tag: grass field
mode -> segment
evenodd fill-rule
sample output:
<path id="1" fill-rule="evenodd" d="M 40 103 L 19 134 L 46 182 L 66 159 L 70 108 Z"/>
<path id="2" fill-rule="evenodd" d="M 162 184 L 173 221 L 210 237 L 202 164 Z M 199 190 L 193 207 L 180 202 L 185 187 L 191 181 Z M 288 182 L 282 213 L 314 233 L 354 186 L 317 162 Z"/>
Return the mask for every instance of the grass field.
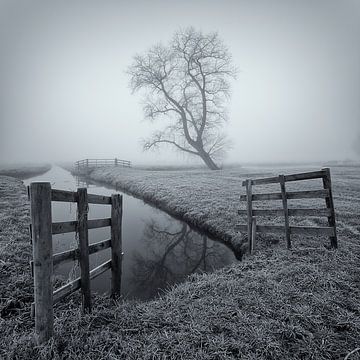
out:
<path id="1" fill-rule="evenodd" d="M 243 261 L 211 274 L 193 275 L 186 282 L 178 285 L 158 299 L 148 302 L 120 302 L 113 304 L 107 298 L 95 297 L 93 314 L 80 316 L 77 296 L 55 308 L 55 338 L 46 345 L 37 348 L 31 340 L 32 321 L 29 315 L 29 303 L 31 296 L 31 279 L 27 264 L 30 257 L 30 247 L 27 234 L 28 207 L 24 188 L 18 180 L 0 176 L 1 220 L 0 244 L 1 286 L 1 302 L 0 337 L 0 358 L 23 359 L 65 359 L 239 359 L 341 359 L 360 346 L 360 167 L 332 168 L 334 197 L 337 215 L 339 246 L 338 251 L 330 251 L 324 248 L 329 239 L 294 237 L 294 249 L 287 251 L 282 237 L 272 236 L 260 238 L 255 255 L 245 257 Z M 242 189 L 240 180 L 250 177 L 293 172 L 312 169 L 260 169 L 231 168 L 216 172 L 191 170 L 170 172 L 114 169 L 98 170 L 92 173 L 92 178 L 114 184 L 157 204 L 201 227 L 220 235 L 224 241 L 241 242 L 245 237 L 233 231 L 233 226 L 242 220 L 236 214 Z M 316 226 L 321 221 L 315 218 L 305 223 Z M 347 360 L 358 359 L 359 352 L 354 352 Z"/>
<path id="2" fill-rule="evenodd" d="M 160 208 L 185 220 L 190 224 L 204 231 L 217 238 L 232 244 L 241 254 L 244 249 L 245 234 L 239 234 L 234 229 L 237 223 L 246 223 L 246 219 L 237 216 L 237 209 L 244 208 L 246 204 L 238 202 L 240 195 L 246 193 L 241 183 L 244 179 L 316 170 L 320 167 L 307 167 L 268 168 L 263 167 L 254 168 L 230 167 L 221 171 L 195 170 L 147 171 L 135 169 L 117 168 L 96 169 L 89 176 L 94 180 L 107 183 L 127 191 L 155 205 Z M 359 237 L 360 231 L 360 167 L 334 167 L 332 171 L 333 188 L 338 227 L 341 234 L 346 234 L 350 237 Z M 292 190 L 302 190 L 305 183 L 306 189 L 322 188 L 321 180 L 315 180 L 299 183 L 289 183 L 288 188 Z M 324 224 L 320 218 L 313 218 L 309 220 L 295 219 L 302 225 L 314 225 Z M 277 218 L 261 219 L 266 223 L 283 224 L 283 217 Z M 279 191 L 279 185 L 273 185 L 259 188 L 260 191 Z M 278 202 L 271 202 L 260 206 L 279 207 Z M 301 206 L 314 205 L 309 201 L 297 201 Z M 315 205 L 321 205 L 321 199 Z"/>
<path id="3" fill-rule="evenodd" d="M 51 165 L 49 164 L 36 164 L 38 165 L 30 164 L 17 164 L 13 165 L 5 164 L 0 164 L 0 175 L 14 177 L 20 179 L 26 179 L 46 172 L 51 169 Z"/>

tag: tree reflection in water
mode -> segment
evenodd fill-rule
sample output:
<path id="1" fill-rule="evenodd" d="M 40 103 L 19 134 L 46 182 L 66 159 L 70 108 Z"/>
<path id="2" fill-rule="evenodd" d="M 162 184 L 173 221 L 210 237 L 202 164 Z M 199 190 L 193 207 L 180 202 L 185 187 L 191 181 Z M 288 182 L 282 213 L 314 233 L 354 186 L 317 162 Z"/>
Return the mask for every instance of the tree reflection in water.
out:
<path id="1" fill-rule="evenodd" d="M 141 293 L 141 298 L 151 298 L 159 294 L 161 290 L 170 286 L 170 285 L 183 280 L 190 274 L 198 272 L 207 272 L 224 266 L 232 262 L 234 257 L 231 251 L 222 243 L 211 240 L 206 236 L 198 233 L 193 230 L 185 223 L 180 224 L 176 220 L 165 226 L 164 226 L 153 219 L 145 224 L 144 237 L 142 244 L 146 249 L 133 251 L 133 262 L 134 266 L 132 272 L 134 291 L 137 295 Z"/>

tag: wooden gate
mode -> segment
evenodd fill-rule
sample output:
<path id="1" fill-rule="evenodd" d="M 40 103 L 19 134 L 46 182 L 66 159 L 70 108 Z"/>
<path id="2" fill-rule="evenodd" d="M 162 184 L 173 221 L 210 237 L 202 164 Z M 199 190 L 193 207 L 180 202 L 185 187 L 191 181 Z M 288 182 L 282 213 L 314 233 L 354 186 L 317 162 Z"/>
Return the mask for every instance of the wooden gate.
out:
<path id="1" fill-rule="evenodd" d="M 255 179 L 247 179 L 241 184 L 246 187 L 246 195 L 241 195 L 240 200 L 247 202 L 247 209 L 238 211 L 239 215 L 247 215 L 247 225 L 237 225 L 236 229 L 240 231 L 247 231 L 249 244 L 249 253 L 253 251 L 256 232 L 263 233 L 284 233 L 287 241 L 287 247 L 291 249 L 291 234 L 319 235 L 326 235 L 330 237 L 331 247 L 336 248 L 338 245 L 337 240 L 335 214 L 332 192 L 330 171 L 328 167 L 318 171 L 286 175 L 281 175 L 274 177 Z M 289 217 L 295 217 L 304 216 L 313 216 L 317 217 L 326 216 L 328 221 L 328 227 L 315 227 L 293 226 L 289 226 Z M 322 185 L 323 189 L 304 191 L 287 191 L 285 186 L 286 182 L 308 180 L 311 179 L 322 179 Z M 288 208 L 288 200 L 295 199 L 311 199 L 314 198 L 325 198 L 326 208 Z M 256 217 L 261 216 L 280 216 L 284 214 L 284 225 L 258 225 Z M 283 209 L 253 209 L 253 201 L 262 201 L 281 200 Z M 280 186 L 280 192 L 270 193 L 253 194 L 253 186 L 269 184 L 273 184 L 278 182 Z"/>
<path id="2" fill-rule="evenodd" d="M 51 189 L 50 183 L 30 183 L 28 190 L 31 206 L 31 234 L 33 249 L 33 259 L 31 265 L 34 282 L 34 302 L 32 306 L 32 314 L 35 318 L 35 334 L 37 342 L 41 343 L 49 339 L 53 334 L 53 305 L 80 288 L 82 295 L 82 308 L 84 312 L 91 312 L 91 300 L 90 281 L 111 268 L 112 273 L 111 282 L 111 296 L 116 297 L 120 295 L 121 286 L 122 258 L 122 240 L 121 236 L 122 220 L 122 195 L 118 194 L 110 196 L 104 196 L 87 194 L 87 188 L 80 188 L 75 192 Z M 79 260 L 81 275 L 80 277 L 53 291 L 53 265 L 72 260 Z M 77 221 L 52 222 L 51 205 L 52 201 L 77 203 Z M 78 248 L 59 253 L 53 254 L 52 243 L 52 234 L 76 232 L 78 236 Z M 103 219 L 88 220 L 88 204 L 100 204 L 111 205 L 111 218 Z M 89 245 L 88 236 L 88 229 L 111 226 L 111 239 L 105 240 Z M 90 271 L 89 266 L 89 255 L 107 248 L 111 248 L 111 259 L 98 266 Z"/>

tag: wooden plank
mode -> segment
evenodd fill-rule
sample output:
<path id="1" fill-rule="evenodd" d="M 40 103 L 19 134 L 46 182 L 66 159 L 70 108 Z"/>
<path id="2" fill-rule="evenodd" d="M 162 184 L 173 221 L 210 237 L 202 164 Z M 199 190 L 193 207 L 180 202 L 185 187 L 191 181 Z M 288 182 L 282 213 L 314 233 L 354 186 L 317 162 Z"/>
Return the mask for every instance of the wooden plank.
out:
<path id="1" fill-rule="evenodd" d="M 97 277 L 103 273 L 111 268 L 112 268 L 112 260 L 109 260 L 102 264 L 90 271 L 90 279 L 93 279 Z"/>
<path id="2" fill-rule="evenodd" d="M 88 203 L 95 204 L 111 204 L 111 197 L 107 196 L 98 195 L 94 194 L 88 194 Z"/>
<path id="3" fill-rule="evenodd" d="M 291 241 L 290 230 L 289 219 L 287 201 L 287 195 L 285 185 L 285 179 L 284 175 L 279 175 L 279 179 L 282 197 L 283 210 L 284 214 L 285 235 L 285 236 L 287 243 L 287 248 L 290 249 L 291 247 Z"/>
<path id="4" fill-rule="evenodd" d="M 249 252 L 251 255 L 254 251 L 254 249 L 256 238 L 256 231 L 257 227 L 256 222 L 256 217 L 253 217 L 252 224 L 252 229 L 251 240 L 249 246 Z"/>
<path id="5" fill-rule="evenodd" d="M 247 210 L 248 230 L 248 240 L 250 243 L 251 239 L 250 241 L 252 234 L 252 188 L 251 181 L 249 178 L 247 181 L 246 188 L 247 206 Z"/>
<path id="6" fill-rule="evenodd" d="M 285 175 L 284 178 L 285 182 L 291 181 L 308 180 L 312 179 L 323 178 L 326 174 L 324 170 L 316 171 L 300 173 Z M 252 181 L 252 185 L 258 185 L 265 184 L 278 183 L 280 178 L 276 177 L 269 177 L 267 178 L 254 179 L 250 181 Z M 246 180 L 242 182 L 242 186 L 246 186 Z"/>
<path id="7" fill-rule="evenodd" d="M 30 222 L 28 229 L 29 231 L 29 236 L 30 244 L 32 244 L 32 226 Z"/>
<path id="8" fill-rule="evenodd" d="M 328 190 L 313 190 L 309 191 L 297 191 L 287 192 L 287 199 L 295 199 L 316 198 L 325 198 L 328 196 L 329 192 Z M 262 194 L 253 194 L 252 197 L 252 201 L 269 200 L 282 200 L 282 194 L 280 193 L 266 193 Z M 240 198 L 241 201 L 246 201 L 247 199 L 246 195 L 241 195 Z"/>
<path id="9" fill-rule="evenodd" d="M 268 232 L 273 233 L 284 233 L 284 226 L 274 225 L 257 225 L 256 227 L 256 231 L 260 233 L 264 233 Z M 241 224 L 237 224 L 235 227 L 236 230 L 241 231 L 247 231 L 247 225 Z"/>
<path id="10" fill-rule="evenodd" d="M 89 254 L 93 254 L 95 253 L 111 247 L 111 240 L 110 239 L 102 241 L 89 245 Z"/>
<path id="11" fill-rule="evenodd" d="M 290 229 L 291 234 L 296 234 L 311 235 L 323 235 L 330 236 L 334 234 L 334 229 L 331 227 L 311 227 L 295 226 L 291 226 Z"/>
<path id="12" fill-rule="evenodd" d="M 281 193 L 265 193 L 263 194 L 254 194 L 252 195 L 252 199 L 253 201 L 266 200 L 282 200 Z M 241 195 L 240 198 L 241 201 L 247 201 L 247 199 L 246 195 Z"/>
<path id="13" fill-rule="evenodd" d="M 56 265 L 60 263 L 70 261 L 74 261 L 78 259 L 80 255 L 79 250 L 77 249 L 72 249 L 74 250 L 70 250 L 54 254 L 53 257 L 53 265 Z"/>
<path id="14" fill-rule="evenodd" d="M 58 289 L 53 293 L 54 304 L 57 303 L 64 298 L 68 296 L 77 290 L 81 288 L 81 278 L 79 277 Z M 93 279 L 100 275 L 104 272 L 111 268 L 111 260 L 110 260 L 106 262 L 97 267 L 90 271 L 90 279 Z"/>
<path id="15" fill-rule="evenodd" d="M 81 278 L 78 278 L 70 282 L 56 290 L 55 291 L 53 294 L 54 304 L 58 303 L 61 300 L 71 294 L 77 290 L 81 288 Z"/>
<path id="16" fill-rule="evenodd" d="M 329 193 L 328 190 L 312 190 L 308 191 L 299 191 L 287 192 L 287 199 L 296 199 L 315 198 L 325 198 L 327 197 Z"/>
<path id="17" fill-rule="evenodd" d="M 278 233 L 283 234 L 284 232 L 284 226 L 282 225 L 257 225 L 257 232 L 262 233 Z"/>
<path id="18" fill-rule="evenodd" d="M 78 188 L 78 229 L 79 245 L 80 257 L 81 281 L 82 303 L 82 308 L 83 312 L 91 312 L 91 294 L 90 287 L 89 264 L 89 252 L 88 245 L 89 247 L 88 236 L 88 212 L 87 189 L 85 188 Z"/>
<path id="19" fill-rule="evenodd" d="M 111 237 L 112 259 L 112 271 L 111 290 L 111 294 L 113 298 L 119 297 L 121 292 L 122 263 L 122 195 L 118 194 L 114 194 L 112 197 L 111 220 Z"/>
<path id="20" fill-rule="evenodd" d="M 40 344 L 50 339 L 53 335 L 53 287 L 52 283 L 53 273 L 52 255 L 51 206 L 51 188 L 50 183 L 31 183 L 30 188 L 30 199 L 32 228 L 33 250 L 34 272 L 34 286 L 35 336 L 36 342 Z"/>
<path id="21" fill-rule="evenodd" d="M 310 208 L 312 209 L 288 209 L 289 215 L 290 216 L 304 216 L 317 217 L 328 216 L 329 212 L 329 209 L 321 208 L 323 209 Z"/>
<path id="22" fill-rule="evenodd" d="M 284 212 L 283 209 L 253 209 L 252 211 L 252 215 L 255 216 L 272 216 L 270 215 L 277 216 L 282 216 Z M 247 215 L 247 210 L 238 210 L 238 214 L 241 215 Z"/>
<path id="23" fill-rule="evenodd" d="M 72 249 L 74 250 L 70 250 L 54 254 L 53 257 L 53 264 L 56 265 L 62 262 L 70 261 L 74 261 L 78 259 L 79 259 L 80 254 L 79 249 Z M 92 254 L 98 252 L 107 248 L 111 247 L 111 240 L 109 239 L 107 240 L 102 241 L 89 245 L 89 254 Z"/>
<path id="24" fill-rule="evenodd" d="M 316 235 L 325 235 L 329 236 L 334 233 L 334 229 L 330 227 L 308 227 L 294 226 L 290 226 L 290 234 Z M 284 226 L 274 225 L 257 225 L 256 231 L 259 233 L 284 233 Z M 246 232 L 247 230 L 247 225 L 239 224 L 235 226 L 235 230 Z"/>
<path id="25" fill-rule="evenodd" d="M 336 222 L 334 205 L 332 193 L 331 180 L 330 169 L 328 168 L 324 168 L 323 171 L 324 171 L 326 175 L 323 179 L 323 187 L 329 192 L 328 197 L 325 198 L 326 205 L 327 207 L 330 211 L 330 215 L 328 215 L 328 225 L 333 228 L 334 232 L 330 237 L 331 248 L 337 248 L 338 246 L 337 236 L 336 231 Z"/>
<path id="26" fill-rule="evenodd" d="M 52 234 L 58 234 L 62 233 L 75 232 L 77 227 L 77 221 L 66 221 L 64 222 L 58 222 L 52 223 Z"/>
<path id="27" fill-rule="evenodd" d="M 52 201 L 67 202 L 76 202 L 77 200 L 77 194 L 74 192 L 53 189 L 51 193 L 51 199 Z"/>
<path id="28" fill-rule="evenodd" d="M 76 221 L 67 221 L 65 222 L 58 222 L 52 223 L 52 234 L 58 234 L 62 233 L 75 232 L 79 223 Z M 97 228 L 110 226 L 111 225 L 111 221 L 110 217 L 105 219 L 98 219 L 88 220 L 88 229 L 92 229 Z"/>
<path id="29" fill-rule="evenodd" d="M 274 176 L 276 177 L 271 177 L 255 179 L 252 179 L 251 182 L 252 185 L 260 185 L 267 184 L 278 183 L 279 181 L 279 180 L 278 176 Z M 247 180 L 246 180 L 242 182 L 242 186 L 246 186 L 246 184 Z"/>
<path id="30" fill-rule="evenodd" d="M 325 174 L 323 170 L 319 170 L 319 171 L 308 172 L 285 175 L 285 182 L 295 181 L 304 180 L 309 180 L 313 179 L 322 178 Z"/>
<path id="31" fill-rule="evenodd" d="M 323 208 L 319 209 L 314 208 L 308 209 L 288 209 L 288 215 L 291 216 L 300 216 L 319 217 L 326 216 L 330 215 L 330 209 Z M 253 209 L 252 214 L 254 216 L 281 216 L 285 213 L 283 209 Z M 243 216 L 247 215 L 247 210 L 238 210 L 238 214 Z"/>
<path id="32" fill-rule="evenodd" d="M 34 276 L 34 263 L 32 259 L 29 263 L 30 267 L 31 275 L 32 279 Z"/>
<path id="33" fill-rule="evenodd" d="M 104 219 L 98 219 L 88 220 L 88 229 L 91 229 L 104 227 L 111 226 L 111 218 L 108 218 Z"/>

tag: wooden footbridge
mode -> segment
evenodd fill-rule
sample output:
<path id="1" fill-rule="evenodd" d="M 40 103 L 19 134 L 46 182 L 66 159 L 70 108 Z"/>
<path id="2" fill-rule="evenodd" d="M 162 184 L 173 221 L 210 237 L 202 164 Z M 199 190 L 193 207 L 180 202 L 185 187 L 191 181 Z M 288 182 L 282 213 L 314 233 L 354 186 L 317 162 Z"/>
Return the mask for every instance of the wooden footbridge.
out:
<path id="1" fill-rule="evenodd" d="M 115 158 L 113 159 L 86 159 L 80 160 L 75 162 L 75 169 L 76 169 L 78 173 L 87 172 L 91 169 L 102 167 L 114 166 L 127 167 L 127 168 L 131 167 L 131 161 Z"/>

